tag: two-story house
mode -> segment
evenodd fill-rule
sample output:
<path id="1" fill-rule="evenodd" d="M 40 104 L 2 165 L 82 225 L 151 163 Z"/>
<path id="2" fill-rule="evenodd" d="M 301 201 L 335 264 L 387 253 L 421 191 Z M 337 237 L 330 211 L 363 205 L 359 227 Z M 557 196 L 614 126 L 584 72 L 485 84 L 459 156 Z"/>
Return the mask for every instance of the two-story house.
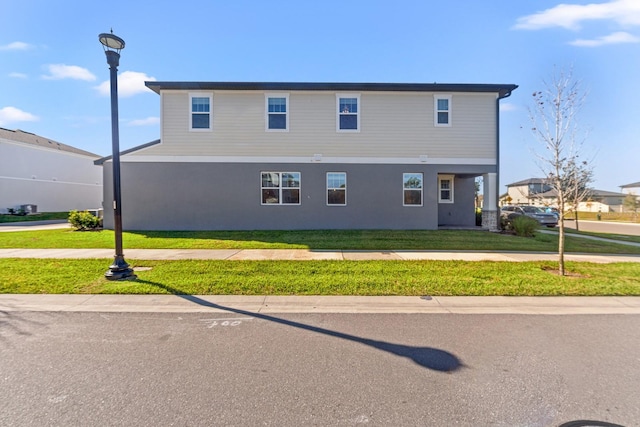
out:
<path id="1" fill-rule="evenodd" d="M 519 205 L 552 206 L 557 206 L 557 193 L 553 187 L 553 183 L 548 178 L 531 178 L 513 183 L 506 185 L 507 189 L 507 193 L 500 200 L 501 204 L 506 205 L 512 204 Z"/>
<path id="2" fill-rule="evenodd" d="M 147 86 L 161 97 L 161 139 L 123 153 L 121 160 L 123 228 L 132 230 L 367 229 L 436 229 L 440 226 L 475 226 L 475 177 L 484 177 L 483 227 L 497 229 L 498 213 L 499 102 L 518 87 L 511 84 L 267 83 L 229 82 L 146 82 Z M 104 165 L 104 183 L 112 182 L 110 157 L 96 162 Z M 105 184 L 105 206 L 111 206 L 112 186 Z M 112 211 L 105 209 L 105 227 L 112 227 Z"/>

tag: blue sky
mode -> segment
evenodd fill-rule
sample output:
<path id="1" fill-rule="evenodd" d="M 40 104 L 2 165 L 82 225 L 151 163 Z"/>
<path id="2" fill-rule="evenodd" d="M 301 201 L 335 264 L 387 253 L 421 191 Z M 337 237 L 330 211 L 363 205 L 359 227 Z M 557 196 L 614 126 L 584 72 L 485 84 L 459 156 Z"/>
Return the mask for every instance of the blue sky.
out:
<path id="1" fill-rule="evenodd" d="M 120 145 L 124 150 L 159 138 L 159 96 L 144 87 L 144 80 L 174 81 L 257 81 L 439 83 L 512 83 L 521 86 L 501 104 L 501 185 L 543 175 L 534 155 L 544 150 L 531 134 L 528 113 L 533 91 L 543 88 L 555 69 L 571 69 L 589 96 L 578 117 L 580 128 L 588 133 L 583 150 L 585 158 L 593 159 L 596 189 L 618 191 L 618 186 L 640 180 L 640 0 L 580 1 L 448 0 L 383 1 L 365 0 L 308 2 L 304 1 L 149 1 L 4 0 L 0 17 L 0 127 L 21 129 L 101 155 L 111 154 L 110 106 L 108 92 L 109 69 L 97 35 L 111 30 L 126 41 L 119 68 Z"/>

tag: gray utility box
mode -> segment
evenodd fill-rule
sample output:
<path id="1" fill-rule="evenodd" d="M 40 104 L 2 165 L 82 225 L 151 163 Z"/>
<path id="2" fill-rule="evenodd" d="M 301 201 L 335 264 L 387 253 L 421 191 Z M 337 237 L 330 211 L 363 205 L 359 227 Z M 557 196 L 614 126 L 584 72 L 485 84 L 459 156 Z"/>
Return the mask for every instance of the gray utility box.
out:
<path id="1" fill-rule="evenodd" d="M 37 213 L 37 205 L 33 204 L 26 204 L 20 206 L 20 209 L 27 214 L 33 214 Z"/>

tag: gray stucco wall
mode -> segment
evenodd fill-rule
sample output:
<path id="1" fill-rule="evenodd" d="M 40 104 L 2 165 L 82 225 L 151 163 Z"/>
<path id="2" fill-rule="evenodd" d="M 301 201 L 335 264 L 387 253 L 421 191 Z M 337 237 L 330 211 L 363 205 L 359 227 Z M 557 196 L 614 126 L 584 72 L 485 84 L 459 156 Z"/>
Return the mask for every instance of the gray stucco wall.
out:
<path id="1" fill-rule="evenodd" d="M 475 194 L 475 181 L 474 177 L 456 177 L 454 180 L 454 203 L 443 203 L 439 204 L 438 215 L 438 225 L 443 226 L 462 226 L 466 227 L 475 226 L 475 206 L 474 202 Z"/>
<path id="2" fill-rule="evenodd" d="M 212 230 L 297 229 L 437 229 L 439 224 L 454 225 L 475 225 L 473 206 L 474 189 L 472 176 L 495 171 L 495 166 L 417 165 L 328 164 L 319 163 L 299 164 L 219 163 L 168 163 L 122 162 L 121 166 L 123 230 Z M 301 172 L 301 205 L 261 205 L 261 171 Z M 347 172 L 347 206 L 326 206 L 326 172 Z M 404 172 L 422 172 L 424 177 L 423 206 L 403 206 L 403 176 Z M 444 205 L 437 202 L 437 177 L 439 173 L 466 174 L 466 178 L 455 178 L 455 203 Z M 113 228 L 111 161 L 104 164 L 104 184 L 105 228 Z"/>

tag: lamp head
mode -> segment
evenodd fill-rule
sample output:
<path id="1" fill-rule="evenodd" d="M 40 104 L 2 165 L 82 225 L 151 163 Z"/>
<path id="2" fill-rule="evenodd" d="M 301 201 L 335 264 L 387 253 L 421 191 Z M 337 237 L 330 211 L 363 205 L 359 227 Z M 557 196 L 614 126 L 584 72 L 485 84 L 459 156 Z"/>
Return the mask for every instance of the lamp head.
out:
<path id="1" fill-rule="evenodd" d="M 117 36 L 113 34 L 112 30 L 111 33 L 103 33 L 99 34 L 99 40 L 104 48 L 105 52 L 109 51 L 113 51 L 119 54 L 120 50 L 122 50 L 125 46 L 124 40 Z"/>

